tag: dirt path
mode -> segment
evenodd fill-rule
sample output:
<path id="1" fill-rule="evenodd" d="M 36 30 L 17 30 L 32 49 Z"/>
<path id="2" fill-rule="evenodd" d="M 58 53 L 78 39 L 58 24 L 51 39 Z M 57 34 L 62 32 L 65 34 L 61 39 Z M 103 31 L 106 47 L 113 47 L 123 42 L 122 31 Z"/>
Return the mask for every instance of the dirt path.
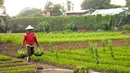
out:
<path id="1" fill-rule="evenodd" d="M 44 63 L 37 62 L 31 61 L 33 62 L 28 62 L 25 57 L 25 59 L 12 58 L 13 60 L 18 61 L 22 61 L 26 63 L 32 64 L 36 64 L 37 65 L 35 71 L 35 73 L 72 73 L 72 70 L 70 69 L 65 68 L 53 65 Z"/>

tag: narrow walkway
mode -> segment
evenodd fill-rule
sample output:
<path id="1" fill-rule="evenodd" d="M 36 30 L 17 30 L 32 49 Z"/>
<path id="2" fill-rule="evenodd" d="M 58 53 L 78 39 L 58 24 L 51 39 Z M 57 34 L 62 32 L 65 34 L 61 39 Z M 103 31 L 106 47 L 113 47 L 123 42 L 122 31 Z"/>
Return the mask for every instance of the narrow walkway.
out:
<path id="1" fill-rule="evenodd" d="M 28 62 L 25 57 L 25 59 L 11 58 L 18 61 L 22 61 L 26 63 L 32 64 L 36 64 L 36 68 L 35 73 L 72 73 L 72 70 L 70 69 L 68 69 L 60 67 L 54 65 L 48 64 L 37 62 L 31 61 L 33 62 Z"/>

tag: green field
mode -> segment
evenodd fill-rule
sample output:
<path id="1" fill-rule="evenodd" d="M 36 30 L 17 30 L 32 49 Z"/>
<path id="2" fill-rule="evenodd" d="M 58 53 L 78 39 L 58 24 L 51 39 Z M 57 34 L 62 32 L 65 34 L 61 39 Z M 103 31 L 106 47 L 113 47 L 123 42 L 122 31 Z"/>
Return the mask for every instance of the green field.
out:
<path id="1" fill-rule="evenodd" d="M 49 43 L 53 42 L 56 43 L 60 43 L 64 42 L 68 43 L 73 42 L 86 42 L 88 43 L 88 47 L 80 49 L 72 50 L 75 49 L 72 45 L 67 46 L 72 48 L 67 48 L 63 50 L 57 50 L 53 48 L 53 45 L 50 45 L 50 51 L 45 51 L 45 53 L 41 56 L 34 56 L 33 54 L 32 58 L 34 61 L 38 61 L 45 62 L 50 64 L 51 63 L 55 65 L 66 67 L 74 68 L 77 67 L 84 67 L 86 71 L 87 70 L 91 70 L 103 72 L 108 73 L 130 73 L 130 47 L 127 40 L 130 39 L 130 36 L 121 35 L 121 32 L 80 32 L 82 33 L 76 32 L 74 32 L 70 33 L 36 33 L 36 35 L 40 44 Z M 0 41 L 3 42 L 15 44 L 21 44 L 23 37 L 24 33 L 13 33 L 9 34 L 0 34 Z M 112 40 L 123 40 L 127 41 L 123 43 L 125 46 L 120 46 L 122 47 L 116 46 L 112 46 Z M 97 44 L 91 43 L 91 41 L 97 41 L 95 40 L 99 40 L 103 41 L 105 40 L 109 41 L 106 43 L 108 44 L 101 42 L 101 47 L 97 47 Z M 4 71 L 3 72 L 7 69 L 7 71 L 11 71 L 13 72 L 12 68 L 15 68 L 14 66 L 11 68 L 3 68 Z M 16 69 L 21 68 L 20 66 L 17 66 L 16 65 Z M 26 68 L 25 71 L 29 69 L 24 66 L 23 64 L 23 69 L 24 67 Z M 7 58 L 5 57 L 5 59 L 9 59 Z M 16 71 L 20 71 L 22 70 L 18 70 Z M 32 64 L 31 68 L 33 66 Z M 19 65 L 19 63 L 17 64 Z M 12 65 L 11 63 L 10 65 Z M 15 70 L 14 71 L 15 73 Z"/>
<path id="2" fill-rule="evenodd" d="M 79 67 L 85 67 L 86 70 L 90 70 L 91 69 L 97 71 L 108 73 L 130 73 L 130 45 L 128 48 L 128 46 L 126 47 L 112 47 L 112 51 L 109 47 L 105 47 L 105 52 L 103 48 L 98 48 L 97 50 L 97 54 L 96 51 L 95 52 L 96 48 L 96 47 L 92 49 L 93 48 L 89 49 L 85 48 L 81 50 L 71 50 L 71 51 L 66 49 L 66 50 L 57 51 L 53 52 L 53 53 L 49 51 L 45 51 L 45 54 L 41 56 L 34 56 L 34 55 L 32 56 L 33 60 L 47 62 L 45 63 L 50 63 L 66 67 L 73 67 L 73 68 L 78 66 Z M 113 51 L 113 55 L 112 53 Z"/>
<path id="3" fill-rule="evenodd" d="M 80 42 L 87 41 L 102 40 L 111 40 L 109 39 L 113 40 L 128 39 L 130 38 L 130 36 L 120 35 L 121 32 L 80 32 L 82 33 L 78 32 L 75 32 L 71 33 L 47 33 L 49 34 L 45 33 L 36 33 L 36 35 L 38 39 L 39 42 L 42 43 L 58 42 Z M 13 33 L 9 34 L 0 34 L 0 41 L 9 43 L 20 44 L 22 43 L 22 41 L 24 33 Z"/>
<path id="4" fill-rule="evenodd" d="M 0 55 L 0 73 L 32 73 L 34 70 L 35 65 L 31 64 L 33 65 L 25 63 L 22 61 L 15 61 L 10 58 L 12 57 L 5 56 L 1 54 Z"/>

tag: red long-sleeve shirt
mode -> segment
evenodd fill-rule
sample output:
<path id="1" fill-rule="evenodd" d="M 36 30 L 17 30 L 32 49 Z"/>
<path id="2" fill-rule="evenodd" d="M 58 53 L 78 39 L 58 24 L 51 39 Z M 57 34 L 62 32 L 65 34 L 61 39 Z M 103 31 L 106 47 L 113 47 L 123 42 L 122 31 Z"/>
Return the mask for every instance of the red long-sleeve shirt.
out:
<path id="1" fill-rule="evenodd" d="M 25 43 L 29 45 L 34 45 L 34 41 L 37 45 L 38 47 L 39 45 L 39 44 L 35 35 L 34 32 L 26 32 L 24 36 L 24 38 L 22 44 L 23 46 Z"/>

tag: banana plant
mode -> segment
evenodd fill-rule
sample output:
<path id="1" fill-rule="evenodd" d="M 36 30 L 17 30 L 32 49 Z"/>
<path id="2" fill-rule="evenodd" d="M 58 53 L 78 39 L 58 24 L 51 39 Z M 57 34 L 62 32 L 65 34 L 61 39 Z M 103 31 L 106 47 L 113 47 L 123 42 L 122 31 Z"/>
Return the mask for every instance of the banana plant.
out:
<path id="1" fill-rule="evenodd" d="M 53 53 L 54 53 L 54 51 L 53 42 L 50 42 L 50 52 Z"/>
<path id="2" fill-rule="evenodd" d="M 110 53 L 113 59 L 115 59 L 114 52 L 112 46 L 112 41 L 111 40 L 107 41 L 109 42 Z"/>

